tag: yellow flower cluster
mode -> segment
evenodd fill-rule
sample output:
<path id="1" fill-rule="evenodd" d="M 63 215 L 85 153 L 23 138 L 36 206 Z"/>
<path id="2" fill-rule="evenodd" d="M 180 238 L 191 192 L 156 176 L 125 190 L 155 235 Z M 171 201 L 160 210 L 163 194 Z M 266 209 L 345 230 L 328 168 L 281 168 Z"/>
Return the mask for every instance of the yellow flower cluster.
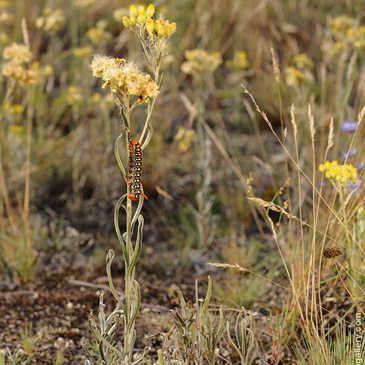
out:
<path id="1" fill-rule="evenodd" d="M 22 114 L 24 110 L 24 108 L 23 106 L 19 104 L 15 104 L 5 103 L 4 106 L 4 110 L 8 110 L 11 115 Z"/>
<path id="2" fill-rule="evenodd" d="M 74 86 L 69 86 L 67 90 L 66 96 L 66 100 L 68 104 L 72 106 L 75 105 L 80 104 L 83 98 L 82 90 L 80 87 Z"/>
<path id="3" fill-rule="evenodd" d="M 178 142 L 178 150 L 182 152 L 184 152 L 190 149 L 193 142 L 195 138 L 195 131 L 192 129 L 185 129 L 184 127 L 180 127 L 177 133 L 174 138 L 175 141 Z"/>
<path id="4" fill-rule="evenodd" d="M 328 54 L 331 58 L 335 58 L 339 56 L 343 51 L 344 49 L 344 45 L 343 41 L 338 41 L 334 42 L 326 42 L 321 45 L 321 49 L 324 54 L 326 55 Z"/>
<path id="5" fill-rule="evenodd" d="M 324 172 L 327 178 L 336 182 L 342 185 L 346 185 L 350 183 L 358 184 L 358 179 L 357 169 L 350 164 L 338 165 L 338 163 L 335 159 L 333 162 L 326 161 L 326 163 L 319 166 L 319 171 Z"/>
<path id="6" fill-rule="evenodd" d="M 353 44 L 356 49 L 365 49 L 365 26 L 360 26 L 359 28 L 354 29 L 350 29 L 347 31 L 347 35 L 349 39 L 350 38 Z"/>
<path id="7" fill-rule="evenodd" d="M 172 34 L 176 32 L 176 23 L 170 23 L 168 20 L 158 19 L 154 21 L 152 18 L 155 13 L 154 5 L 150 4 L 146 10 L 144 6 L 139 6 L 138 10 L 133 4 L 130 8 L 130 17 L 124 16 L 122 19 L 123 25 L 128 28 L 135 27 L 146 29 L 147 33 L 152 39 L 156 38 L 169 38 Z"/>
<path id="8" fill-rule="evenodd" d="M 122 19 L 123 25 L 128 28 L 131 28 L 132 26 L 143 27 L 143 26 L 146 22 L 147 21 L 152 18 L 155 12 L 154 5 L 150 4 L 147 8 L 146 10 L 144 6 L 139 6 L 138 11 L 135 5 L 130 6 L 130 17 L 124 16 Z"/>
<path id="9" fill-rule="evenodd" d="M 13 43 L 12 45 L 5 48 L 3 52 L 3 57 L 6 61 L 10 61 L 16 64 L 28 63 L 32 58 L 33 56 L 31 51 L 26 46 L 21 44 Z"/>
<path id="10" fill-rule="evenodd" d="M 293 60 L 296 67 L 301 70 L 308 70 L 313 69 L 314 65 L 313 61 L 304 53 L 302 53 L 298 55 Z"/>
<path id="11" fill-rule="evenodd" d="M 342 15 L 331 20 L 331 30 L 333 35 L 334 41 L 329 41 L 322 44 L 321 48 L 323 53 L 327 54 L 331 57 L 338 57 L 342 52 L 345 48 L 345 45 L 348 45 L 357 50 L 365 50 L 365 26 L 359 26 L 355 20 L 355 19 L 346 15 Z"/>
<path id="12" fill-rule="evenodd" d="M 86 36 L 90 39 L 93 44 L 97 46 L 101 46 L 106 45 L 104 44 L 112 39 L 112 34 L 101 27 L 92 27 L 94 28 L 90 28 L 86 33 Z"/>
<path id="13" fill-rule="evenodd" d="M 2 74 L 5 76 L 18 81 L 24 84 L 34 85 L 39 83 L 40 70 L 39 69 L 39 63 L 37 62 L 32 63 L 27 69 L 26 66 L 31 60 L 33 56 L 30 50 L 26 46 L 21 44 L 13 43 L 12 45 L 5 48 L 3 52 L 3 57 L 7 62 L 4 63 L 2 69 Z"/>
<path id="14" fill-rule="evenodd" d="M 95 55 L 91 65 L 91 69 L 94 76 L 100 78 L 104 81 L 103 88 L 109 85 L 112 92 L 116 94 L 119 93 L 128 97 L 131 96 L 137 96 L 140 103 L 148 101 L 148 98 L 153 98 L 157 96 L 159 92 L 157 83 L 147 74 L 139 72 L 137 68 L 132 64 L 128 63 L 123 59 L 113 58 L 99 55 Z"/>
<path id="15" fill-rule="evenodd" d="M 172 34 L 176 32 L 176 23 L 171 23 L 167 20 L 159 19 L 155 21 L 152 20 L 154 19 L 149 19 L 146 24 L 146 28 L 147 32 L 152 39 L 156 37 L 159 38 L 167 38 L 171 37 Z"/>
<path id="16" fill-rule="evenodd" d="M 192 50 L 185 51 L 185 57 L 187 60 L 182 64 L 181 69 L 184 73 L 194 75 L 204 74 L 209 73 L 213 73 L 222 63 L 221 53 L 217 52 L 209 53 L 204 50 L 200 49 L 196 49 Z"/>
<path id="17" fill-rule="evenodd" d="M 231 60 L 227 60 L 225 64 L 229 69 L 236 70 L 243 70 L 248 68 L 249 64 L 248 59 L 247 61 L 247 56 L 246 52 L 242 51 L 235 53 L 233 59 Z"/>
<path id="18" fill-rule="evenodd" d="M 285 69 L 286 81 L 289 86 L 297 87 L 310 85 L 314 81 L 314 77 L 311 71 L 313 69 L 314 65 L 313 61 L 305 54 L 298 54 L 293 60 L 295 67 L 288 67 Z"/>
<path id="19" fill-rule="evenodd" d="M 85 46 L 83 47 L 78 47 L 73 49 L 73 53 L 75 57 L 82 58 L 90 58 L 88 57 L 92 54 L 93 50 L 91 46 Z"/>
<path id="20" fill-rule="evenodd" d="M 59 8 L 54 11 L 53 12 L 51 8 L 47 7 L 42 11 L 42 16 L 38 17 L 36 20 L 36 26 L 41 29 L 48 33 L 53 34 L 63 29 L 64 25 L 65 25 L 66 21 L 65 15 L 63 10 Z"/>
<path id="21" fill-rule="evenodd" d="M 342 40 L 346 38 L 347 36 L 347 32 L 353 27 L 355 23 L 355 19 L 346 15 L 343 15 L 332 19 L 331 24 L 331 29 L 334 36 L 336 40 Z"/>

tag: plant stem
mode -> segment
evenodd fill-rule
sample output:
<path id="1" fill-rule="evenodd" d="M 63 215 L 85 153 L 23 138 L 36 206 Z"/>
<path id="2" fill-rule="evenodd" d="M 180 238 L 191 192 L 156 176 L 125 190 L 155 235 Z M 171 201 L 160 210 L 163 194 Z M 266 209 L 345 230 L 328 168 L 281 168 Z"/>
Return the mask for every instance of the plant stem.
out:
<path id="1" fill-rule="evenodd" d="M 26 240 L 26 255 L 30 258 L 31 250 L 31 241 L 29 216 L 30 214 L 29 210 L 30 198 L 30 172 L 31 150 L 31 145 L 32 129 L 33 125 L 32 121 L 33 117 L 33 106 L 34 88 L 28 89 L 27 112 L 27 147 L 25 167 L 25 186 L 24 195 L 23 214 L 23 218 L 25 230 Z"/>
<path id="2" fill-rule="evenodd" d="M 133 255 L 132 237 L 132 229 L 131 225 L 132 221 L 132 201 L 128 197 L 129 194 L 131 194 L 131 188 L 129 184 L 127 184 L 127 193 L 126 226 L 126 250 L 125 273 L 125 307 L 124 309 L 126 322 L 125 322 L 124 345 L 124 351 L 125 355 L 128 354 L 128 361 L 130 361 L 132 356 L 131 341 L 134 326 L 129 326 L 132 310 L 131 306 L 132 294 L 132 289 L 133 275 L 129 270 L 131 259 Z M 130 120 L 131 112 L 129 102 L 126 105 L 125 115 L 127 120 L 128 127 L 130 127 Z M 128 156 L 129 147 L 128 138 L 126 133 L 126 155 Z"/>

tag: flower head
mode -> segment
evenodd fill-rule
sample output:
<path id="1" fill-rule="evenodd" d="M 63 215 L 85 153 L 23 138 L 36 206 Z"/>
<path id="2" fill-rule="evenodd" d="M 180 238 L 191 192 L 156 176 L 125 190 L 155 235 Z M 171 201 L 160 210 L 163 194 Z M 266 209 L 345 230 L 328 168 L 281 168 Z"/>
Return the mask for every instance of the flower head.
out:
<path id="1" fill-rule="evenodd" d="M 346 186 L 351 183 L 358 184 L 358 178 L 357 169 L 350 164 L 339 165 L 335 159 L 333 162 L 326 161 L 326 163 L 319 166 L 319 171 L 323 172 L 327 178 L 342 186 Z"/>
<path id="2" fill-rule="evenodd" d="M 126 16 L 122 16 L 122 21 L 125 27 L 130 28 L 134 26 L 138 27 L 143 29 L 145 27 L 145 23 L 152 18 L 155 13 L 154 5 L 150 4 L 147 8 L 146 10 L 144 6 L 139 6 L 137 11 L 137 7 L 134 5 L 130 5 L 129 18 Z"/>
<path id="3" fill-rule="evenodd" d="M 296 67 L 301 70 L 308 70 L 313 69 L 314 65 L 313 61 L 304 53 L 297 55 L 293 60 Z"/>
<path id="4" fill-rule="evenodd" d="M 332 19 L 331 23 L 331 27 L 333 35 L 334 35 L 335 39 L 340 40 L 346 38 L 346 35 L 349 29 L 353 27 L 355 23 L 355 19 L 351 17 L 344 15 Z"/>
<path id="5" fill-rule="evenodd" d="M 72 106 L 73 105 L 79 104 L 82 100 L 83 99 L 82 90 L 80 87 L 74 86 L 69 86 L 67 90 L 66 99 L 67 103 Z"/>
<path id="6" fill-rule="evenodd" d="M 185 128 L 181 126 L 178 131 L 174 138 L 175 141 L 178 142 L 178 147 L 179 151 L 184 152 L 190 149 L 193 142 L 195 138 L 195 131 L 192 129 L 185 129 Z"/>
<path id="7" fill-rule="evenodd" d="M 342 152 L 342 155 L 345 159 L 351 157 L 355 156 L 357 152 L 357 150 L 358 149 L 354 148 L 353 149 L 347 152 Z"/>
<path id="8" fill-rule="evenodd" d="M 155 14 L 154 5 L 150 4 L 147 9 L 143 6 L 137 7 L 133 5 L 130 7 L 129 16 L 124 16 L 121 18 L 124 26 L 127 28 L 131 28 L 134 32 L 139 34 L 142 31 L 149 41 L 147 45 L 148 47 L 158 54 L 162 54 L 166 53 L 168 40 L 176 30 L 176 23 L 171 23 L 161 17 L 155 20 L 154 18 Z M 120 11 L 119 17 L 120 19 L 121 12 Z"/>
<path id="9" fill-rule="evenodd" d="M 10 46 L 8 46 L 4 49 L 3 54 L 3 58 L 8 61 L 10 61 L 15 64 L 21 64 L 29 62 L 32 59 L 33 55 L 31 51 L 29 50 L 27 46 L 20 44 L 14 43 Z"/>
<path id="10" fill-rule="evenodd" d="M 101 27 L 94 27 L 90 29 L 86 32 L 86 36 L 90 39 L 93 44 L 97 46 L 103 46 L 104 44 L 112 39 L 112 34 Z"/>
<path id="11" fill-rule="evenodd" d="M 350 133 L 355 131 L 357 127 L 357 122 L 355 121 L 344 121 L 341 125 L 341 130 L 344 132 L 346 132 Z"/>
<path id="12" fill-rule="evenodd" d="M 357 195 L 359 195 L 361 191 L 362 182 L 363 181 L 359 179 L 357 183 L 352 183 L 354 182 L 349 183 L 346 187 L 346 192 L 347 194 L 354 193 Z"/>
<path id="13" fill-rule="evenodd" d="M 56 32 L 62 30 L 66 22 L 66 20 L 65 15 L 63 10 L 59 8 L 52 12 L 53 11 L 49 8 L 45 8 L 42 13 L 42 16 L 38 17 L 36 20 L 36 25 L 37 27 L 42 29 L 46 32 L 52 34 L 56 33 Z"/>
<path id="14" fill-rule="evenodd" d="M 248 59 L 247 61 L 247 56 L 246 52 L 242 51 L 235 53 L 233 59 L 231 60 L 227 60 L 225 63 L 225 64 L 229 69 L 236 70 L 243 70 L 248 68 L 249 64 Z"/>
<path id="15" fill-rule="evenodd" d="M 30 63 L 33 57 L 32 52 L 25 45 L 13 43 L 12 45 L 5 48 L 3 52 L 3 57 L 7 62 L 4 63 L 2 69 L 2 74 L 7 77 L 15 80 L 23 84 L 30 85 L 34 85 L 38 84 L 41 77 L 44 73 L 44 69 L 40 68 L 39 62 L 34 62 Z"/>
<path id="16" fill-rule="evenodd" d="M 365 162 L 363 161 L 361 162 L 359 162 L 356 167 L 358 171 L 361 171 L 365 166 Z"/>
<path id="17" fill-rule="evenodd" d="M 99 55 L 95 55 L 90 67 L 95 77 L 100 78 L 104 81 L 103 88 L 109 86 L 112 93 L 125 95 L 126 97 L 137 96 L 139 101 L 142 102 L 148 101 L 149 98 L 153 98 L 157 96 L 159 92 L 157 83 L 151 79 L 150 75 L 141 72 L 132 64 L 127 62 L 123 59 L 113 58 Z"/>
<path id="18" fill-rule="evenodd" d="M 84 58 L 82 57 L 88 58 L 92 53 L 92 47 L 90 46 L 86 46 L 82 47 L 78 47 L 73 49 L 73 54 L 76 56 L 74 57 Z"/>
<path id="19" fill-rule="evenodd" d="M 207 74 L 212 73 L 221 65 L 223 61 L 222 62 L 221 54 L 218 52 L 209 53 L 204 50 L 200 49 L 195 49 L 193 50 L 187 50 L 185 53 L 185 57 L 187 60 L 182 64 L 181 69 L 184 73 L 194 75 L 196 76 L 200 74 Z"/>

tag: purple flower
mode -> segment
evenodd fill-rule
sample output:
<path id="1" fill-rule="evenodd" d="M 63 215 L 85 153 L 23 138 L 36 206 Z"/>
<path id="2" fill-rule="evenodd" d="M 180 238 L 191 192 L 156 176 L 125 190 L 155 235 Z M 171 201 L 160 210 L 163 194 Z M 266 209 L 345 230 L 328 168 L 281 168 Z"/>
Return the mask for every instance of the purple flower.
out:
<path id="1" fill-rule="evenodd" d="M 359 195 L 361 190 L 362 181 L 359 179 L 357 184 L 352 183 L 352 182 L 347 185 L 346 188 L 346 193 L 349 194 L 353 192 L 355 193 L 353 194 Z"/>
<path id="2" fill-rule="evenodd" d="M 341 125 L 341 130 L 344 132 L 346 132 L 350 133 L 355 131 L 357 127 L 357 122 L 355 121 L 344 121 Z"/>
<path id="3" fill-rule="evenodd" d="M 365 167 L 365 163 L 363 160 L 361 163 L 360 161 L 356 167 L 358 171 L 360 171 Z"/>
<path id="4" fill-rule="evenodd" d="M 357 150 L 358 149 L 354 148 L 353 149 L 347 152 L 342 152 L 342 156 L 346 159 L 346 158 L 353 157 L 355 154 L 356 156 Z"/>

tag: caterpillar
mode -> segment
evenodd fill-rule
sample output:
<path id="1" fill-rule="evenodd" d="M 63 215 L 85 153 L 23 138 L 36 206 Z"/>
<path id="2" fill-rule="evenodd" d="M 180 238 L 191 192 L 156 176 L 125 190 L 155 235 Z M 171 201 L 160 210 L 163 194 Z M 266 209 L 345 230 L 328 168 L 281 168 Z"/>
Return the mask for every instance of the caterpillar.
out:
<path id="1" fill-rule="evenodd" d="M 138 140 L 132 140 L 130 130 L 126 128 L 128 143 L 129 154 L 128 159 L 128 173 L 126 177 L 130 179 L 126 183 L 131 186 L 131 194 L 128 195 L 128 198 L 133 201 L 136 201 L 139 195 L 143 196 L 147 200 L 148 200 L 147 196 L 141 192 L 142 163 L 143 159 L 142 150 L 140 144 Z"/>

